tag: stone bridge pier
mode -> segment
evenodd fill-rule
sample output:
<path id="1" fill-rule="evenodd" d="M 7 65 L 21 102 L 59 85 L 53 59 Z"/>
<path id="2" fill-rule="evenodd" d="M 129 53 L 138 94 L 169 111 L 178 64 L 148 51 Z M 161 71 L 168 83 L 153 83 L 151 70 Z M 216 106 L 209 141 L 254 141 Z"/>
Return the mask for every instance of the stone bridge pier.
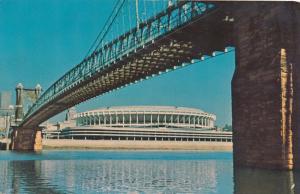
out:
<path id="1" fill-rule="evenodd" d="M 233 31 L 236 50 L 236 67 L 232 81 L 232 94 L 233 128 L 234 162 L 235 166 L 245 166 L 262 168 L 281 169 L 300 169 L 300 4 L 295 2 L 240 2 L 234 4 L 232 11 L 234 19 L 234 27 Z"/>
<path id="2" fill-rule="evenodd" d="M 31 128 L 15 127 L 12 134 L 11 141 L 10 149 L 12 150 L 23 151 L 41 151 L 42 149 L 42 129 L 38 127 L 36 128 Z"/>

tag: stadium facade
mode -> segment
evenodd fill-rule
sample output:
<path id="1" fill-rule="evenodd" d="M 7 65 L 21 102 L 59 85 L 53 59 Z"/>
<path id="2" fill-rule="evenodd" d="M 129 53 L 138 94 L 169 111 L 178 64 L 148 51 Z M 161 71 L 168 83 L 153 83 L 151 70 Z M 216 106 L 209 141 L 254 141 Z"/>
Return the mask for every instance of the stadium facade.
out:
<path id="1" fill-rule="evenodd" d="M 68 112 L 65 121 L 60 125 L 64 127 L 56 131 L 44 130 L 44 138 L 49 139 L 71 139 L 104 140 L 129 140 L 152 141 L 207 141 L 232 142 L 232 132 L 226 132 L 216 131 L 215 126 L 216 116 L 198 109 L 181 107 L 161 106 L 124 106 L 122 107 L 110 107 L 97 109 L 80 113 L 75 113 L 74 110 Z"/>
<path id="2" fill-rule="evenodd" d="M 126 128 L 130 127 L 139 128 L 158 128 L 162 127 L 169 128 L 179 128 L 198 129 L 213 128 L 216 117 L 215 115 L 196 109 L 179 107 L 155 106 L 133 106 L 129 107 L 112 107 L 99 109 L 85 112 L 77 114 L 76 118 L 77 126 L 90 126 L 113 127 L 121 127 Z"/>

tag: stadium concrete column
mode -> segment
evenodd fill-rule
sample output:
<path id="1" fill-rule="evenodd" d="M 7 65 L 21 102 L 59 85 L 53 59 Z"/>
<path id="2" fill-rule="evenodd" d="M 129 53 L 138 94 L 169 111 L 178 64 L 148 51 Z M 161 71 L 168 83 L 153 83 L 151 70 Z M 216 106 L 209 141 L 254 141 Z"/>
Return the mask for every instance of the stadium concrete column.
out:
<path id="1" fill-rule="evenodd" d="M 124 128 L 125 125 L 125 119 L 124 112 L 122 112 L 122 117 L 123 121 L 122 122 Z"/>
<path id="2" fill-rule="evenodd" d="M 129 118 L 130 116 L 129 121 L 129 126 L 131 126 L 132 120 L 131 113 L 129 113 Z"/>
<path id="3" fill-rule="evenodd" d="M 109 125 L 111 128 L 112 124 L 112 116 L 110 112 L 109 114 Z"/>
<path id="4" fill-rule="evenodd" d="M 232 82 L 232 102 L 233 124 L 233 153 L 235 166 L 247 166 L 260 168 L 283 169 L 300 169 L 300 53 L 300 4 L 295 2 L 245 2 L 241 3 L 233 3 L 230 9 L 232 10 L 234 20 L 234 25 L 233 34 L 235 38 L 236 56 L 236 66 Z"/>
<path id="5" fill-rule="evenodd" d="M 98 126 L 102 125 L 101 124 L 101 116 L 99 112 L 98 114 L 98 121 L 99 119 Z"/>
<path id="6" fill-rule="evenodd" d="M 115 112 L 116 122 L 117 125 L 119 122 L 119 118 L 117 112 Z"/>
<path id="7" fill-rule="evenodd" d="M 210 118 L 206 117 L 206 127 L 210 126 L 209 125 L 209 119 Z"/>
<path id="8" fill-rule="evenodd" d="M 203 127 L 203 117 L 201 116 L 200 120 L 201 124 L 202 129 Z"/>

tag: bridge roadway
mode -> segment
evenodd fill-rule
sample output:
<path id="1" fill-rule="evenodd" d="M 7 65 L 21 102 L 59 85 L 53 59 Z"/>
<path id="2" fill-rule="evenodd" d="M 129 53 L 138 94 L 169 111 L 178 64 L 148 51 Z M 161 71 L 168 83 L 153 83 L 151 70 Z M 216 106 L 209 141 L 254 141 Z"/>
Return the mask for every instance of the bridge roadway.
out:
<path id="1" fill-rule="evenodd" d="M 70 107 L 97 96 L 105 93 L 163 72 L 175 69 L 185 63 L 190 63 L 194 59 L 200 59 L 204 55 L 210 55 L 217 50 L 223 50 L 228 46 L 232 45 L 230 36 L 231 34 L 232 24 L 226 19 L 226 14 L 221 4 L 210 4 L 198 2 L 181 2 L 170 7 L 165 11 L 148 20 L 126 34 L 122 35 L 112 42 L 104 46 L 102 50 L 96 51 L 81 63 L 67 73 L 47 90 L 39 99 L 29 111 L 20 125 L 23 128 L 34 128 L 51 117 Z"/>

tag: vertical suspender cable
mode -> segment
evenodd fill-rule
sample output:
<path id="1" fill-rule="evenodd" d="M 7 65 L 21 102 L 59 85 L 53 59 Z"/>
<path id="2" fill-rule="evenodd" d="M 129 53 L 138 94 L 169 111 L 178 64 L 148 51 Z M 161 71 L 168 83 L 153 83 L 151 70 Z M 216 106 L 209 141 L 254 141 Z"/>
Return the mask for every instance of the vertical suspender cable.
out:
<path id="1" fill-rule="evenodd" d="M 156 1 L 153 0 L 152 2 L 153 4 L 152 3 L 153 7 L 153 15 L 157 14 L 156 13 Z"/>
<path id="2" fill-rule="evenodd" d="M 132 28 L 131 23 L 131 18 L 132 20 L 131 15 L 130 4 L 130 0 L 127 0 L 128 4 L 127 2 L 128 12 L 128 16 L 130 18 L 128 18 L 130 30 Z"/>
<path id="3" fill-rule="evenodd" d="M 121 11 L 122 17 L 122 33 L 126 32 L 125 25 L 125 21 L 124 16 L 125 18 L 124 14 L 125 14 L 124 10 L 124 6 Z"/>
<path id="4" fill-rule="evenodd" d="M 147 13 L 146 0 L 144 0 L 144 14 L 145 18 L 144 16 L 144 21 L 147 20 Z"/>
<path id="5" fill-rule="evenodd" d="M 109 24 L 110 21 L 113 17 L 114 11 L 117 9 L 118 5 L 123 6 L 125 0 L 121 1 L 123 0 L 118 0 L 115 5 L 113 9 L 113 10 L 108 18 L 105 23 L 102 29 L 97 36 L 97 37 L 89 49 L 85 57 L 86 58 L 90 53 L 93 49 L 98 49 L 96 48 L 100 45 L 98 44 L 103 44 L 103 39 L 106 34 L 105 29 L 106 31 L 106 28 Z"/>
<path id="6" fill-rule="evenodd" d="M 139 1 L 138 3 L 139 0 L 134 1 L 136 2 L 135 5 L 136 18 L 137 30 L 139 29 L 139 21 L 140 23 L 139 14 Z"/>

